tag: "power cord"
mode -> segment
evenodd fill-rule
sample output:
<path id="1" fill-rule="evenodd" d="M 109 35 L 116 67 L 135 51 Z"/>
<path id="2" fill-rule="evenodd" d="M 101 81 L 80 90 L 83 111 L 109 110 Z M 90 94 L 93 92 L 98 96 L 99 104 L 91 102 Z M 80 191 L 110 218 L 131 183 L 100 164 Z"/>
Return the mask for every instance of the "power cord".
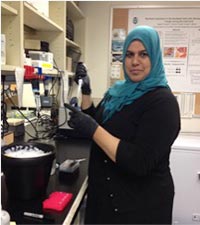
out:
<path id="1" fill-rule="evenodd" d="M 1 101 L 1 118 L 2 122 L 1 127 L 1 138 L 3 138 L 5 133 L 7 133 L 9 129 L 9 125 L 7 121 L 7 104 L 5 102 Z"/>
<path id="2" fill-rule="evenodd" d="M 7 97 L 10 102 L 17 110 L 23 117 L 24 118 L 30 123 L 33 128 L 35 132 L 36 136 L 31 135 L 29 132 L 25 131 L 27 135 L 33 138 L 37 138 L 38 136 L 38 131 L 36 127 L 35 127 L 33 123 L 29 118 L 24 115 L 24 114 L 20 109 L 13 101 L 10 97 L 7 92 L 5 93 Z"/>

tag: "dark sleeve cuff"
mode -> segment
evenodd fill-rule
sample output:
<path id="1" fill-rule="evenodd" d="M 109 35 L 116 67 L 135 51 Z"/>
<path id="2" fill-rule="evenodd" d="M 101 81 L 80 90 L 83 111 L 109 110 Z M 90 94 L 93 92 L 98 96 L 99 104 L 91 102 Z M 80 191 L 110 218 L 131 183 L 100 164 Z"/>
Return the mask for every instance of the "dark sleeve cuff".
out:
<path id="1" fill-rule="evenodd" d="M 127 160 L 125 159 L 127 158 L 126 153 L 125 154 L 126 150 L 125 151 L 124 153 L 124 151 L 125 147 L 124 149 L 125 145 L 124 147 L 125 144 L 123 140 L 120 140 L 120 141 L 117 148 L 116 157 L 116 163 L 117 163 L 122 166 L 124 165 L 122 164 L 126 164 Z"/>
<path id="2" fill-rule="evenodd" d="M 84 112 L 84 113 L 89 115 L 93 117 L 95 113 L 95 107 L 93 103 L 92 104 L 89 108 L 88 108 L 84 110 L 81 111 Z"/>

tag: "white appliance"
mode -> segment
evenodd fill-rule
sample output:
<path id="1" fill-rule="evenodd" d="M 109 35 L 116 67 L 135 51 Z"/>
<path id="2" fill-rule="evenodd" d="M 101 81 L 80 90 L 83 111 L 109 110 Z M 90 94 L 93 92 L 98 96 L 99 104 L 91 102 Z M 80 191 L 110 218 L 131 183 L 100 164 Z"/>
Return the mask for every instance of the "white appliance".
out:
<path id="1" fill-rule="evenodd" d="M 173 224 L 179 224 L 183 225 L 183 224 L 187 225 L 192 224 L 200 225 L 200 134 L 191 135 L 185 134 L 180 134 L 172 146 L 172 150 L 170 160 L 170 165 L 174 181 L 175 189 L 175 194 L 173 212 Z"/>

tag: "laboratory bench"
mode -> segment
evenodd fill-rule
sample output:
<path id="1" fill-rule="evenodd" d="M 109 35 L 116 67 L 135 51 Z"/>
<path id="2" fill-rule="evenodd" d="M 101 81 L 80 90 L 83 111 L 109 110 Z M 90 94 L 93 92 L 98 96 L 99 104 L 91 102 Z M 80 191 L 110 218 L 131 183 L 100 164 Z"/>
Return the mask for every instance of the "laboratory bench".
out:
<path id="1" fill-rule="evenodd" d="M 74 138 L 70 137 L 65 139 L 53 140 L 47 142 L 55 146 L 56 156 L 56 163 L 59 164 L 68 159 L 86 159 L 80 163 L 78 173 L 69 176 L 64 179 L 60 179 L 58 167 L 55 171 L 50 177 L 47 189 L 45 196 L 30 200 L 22 200 L 10 199 L 5 184 L 4 175 L 1 176 L 1 199 L 2 209 L 8 211 L 11 217 L 11 221 L 15 221 L 17 225 L 20 224 L 64 224 L 66 225 L 74 223 L 74 221 L 81 207 L 83 208 L 84 203 L 84 199 L 86 195 L 87 187 L 87 174 L 88 164 L 90 149 L 90 145 L 91 141 L 83 138 Z M 43 211 L 42 207 L 42 203 L 51 193 L 56 191 L 60 191 L 74 194 L 71 200 L 64 210 L 60 212 L 56 211 Z M 37 219 L 23 216 L 23 212 L 29 212 L 46 215 L 44 219 Z M 45 139 L 43 143 L 47 143 Z M 20 143 L 19 139 L 17 142 Z"/>

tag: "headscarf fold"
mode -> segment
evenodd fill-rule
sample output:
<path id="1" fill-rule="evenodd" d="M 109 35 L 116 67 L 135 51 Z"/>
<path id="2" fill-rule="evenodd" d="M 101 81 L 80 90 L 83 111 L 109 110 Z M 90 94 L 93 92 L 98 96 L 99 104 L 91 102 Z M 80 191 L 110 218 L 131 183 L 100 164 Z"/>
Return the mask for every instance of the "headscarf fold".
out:
<path id="1" fill-rule="evenodd" d="M 147 26 L 138 26 L 132 30 L 128 35 L 124 43 L 123 50 L 123 68 L 125 80 L 121 81 L 117 81 L 112 87 L 111 86 L 105 94 L 102 104 L 104 106 L 103 117 L 103 122 L 104 122 L 111 118 L 114 113 L 119 111 L 126 105 L 128 105 L 146 93 L 158 87 L 168 87 L 164 67 L 162 59 L 162 54 L 160 46 L 160 41 L 159 36 L 157 32 L 154 28 Z M 128 76 L 126 72 L 125 65 L 125 59 L 127 50 L 129 46 L 134 40 L 138 40 L 142 42 L 150 58 L 151 64 L 151 69 L 149 75 L 143 80 L 139 82 L 133 82 Z"/>

